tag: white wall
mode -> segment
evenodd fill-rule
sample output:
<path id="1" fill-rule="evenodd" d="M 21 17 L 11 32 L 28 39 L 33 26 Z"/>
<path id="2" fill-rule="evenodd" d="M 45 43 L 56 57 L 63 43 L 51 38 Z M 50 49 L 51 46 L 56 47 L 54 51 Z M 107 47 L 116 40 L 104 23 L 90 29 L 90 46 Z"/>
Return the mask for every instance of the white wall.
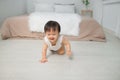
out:
<path id="1" fill-rule="evenodd" d="M 118 18 L 120 18 L 120 1 L 118 2 L 104 2 L 103 5 L 103 23 L 102 21 L 103 26 L 115 32 L 116 30 L 116 29 L 118 22 Z"/>
<path id="2" fill-rule="evenodd" d="M 26 0 L 0 0 L 0 26 L 1 26 L 3 21 L 8 17 L 13 16 L 21 15 L 25 13 L 26 13 Z"/>
<path id="3" fill-rule="evenodd" d="M 93 16 L 95 20 L 97 20 L 101 25 L 102 21 L 102 6 L 103 8 L 102 4 L 102 0 L 91 0 L 91 2 L 92 6 L 91 4 L 93 11 Z"/>

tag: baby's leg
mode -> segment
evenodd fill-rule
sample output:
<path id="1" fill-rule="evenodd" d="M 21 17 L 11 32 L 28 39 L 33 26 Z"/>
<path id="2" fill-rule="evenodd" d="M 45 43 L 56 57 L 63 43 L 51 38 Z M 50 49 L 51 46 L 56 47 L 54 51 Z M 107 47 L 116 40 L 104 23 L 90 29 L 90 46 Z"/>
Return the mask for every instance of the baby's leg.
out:
<path id="1" fill-rule="evenodd" d="M 58 54 L 63 55 L 65 52 L 65 48 L 63 44 L 62 44 L 61 48 L 58 50 L 57 51 Z"/>

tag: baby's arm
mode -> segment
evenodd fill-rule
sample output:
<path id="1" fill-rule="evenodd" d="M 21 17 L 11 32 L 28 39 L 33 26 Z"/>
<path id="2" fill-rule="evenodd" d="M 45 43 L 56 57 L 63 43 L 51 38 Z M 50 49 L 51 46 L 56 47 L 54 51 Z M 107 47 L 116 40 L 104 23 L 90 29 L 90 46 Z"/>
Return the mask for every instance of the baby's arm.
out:
<path id="1" fill-rule="evenodd" d="M 64 37 L 63 38 L 63 43 L 65 46 L 67 55 L 70 56 L 71 56 L 72 52 L 71 51 L 71 46 L 68 40 Z"/>
<path id="2" fill-rule="evenodd" d="M 47 49 L 48 47 L 46 43 L 43 44 L 42 53 L 42 59 L 39 61 L 42 63 L 44 63 L 48 61 L 46 57 Z"/>

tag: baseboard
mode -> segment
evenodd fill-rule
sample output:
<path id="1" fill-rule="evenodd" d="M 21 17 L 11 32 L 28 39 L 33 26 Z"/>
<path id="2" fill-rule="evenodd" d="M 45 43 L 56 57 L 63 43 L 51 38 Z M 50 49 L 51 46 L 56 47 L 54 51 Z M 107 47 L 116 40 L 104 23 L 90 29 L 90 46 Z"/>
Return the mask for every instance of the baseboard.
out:
<path id="1" fill-rule="evenodd" d="M 115 32 L 109 29 L 105 28 L 103 28 L 104 31 L 109 34 L 116 37 L 116 38 L 120 40 L 120 37 L 116 36 Z"/>
<path id="2" fill-rule="evenodd" d="M 109 29 L 104 27 L 103 30 L 108 33 L 115 36 L 115 32 Z"/>
<path id="3" fill-rule="evenodd" d="M 2 40 L 1 33 L 0 34 L 0 40 Z"/>

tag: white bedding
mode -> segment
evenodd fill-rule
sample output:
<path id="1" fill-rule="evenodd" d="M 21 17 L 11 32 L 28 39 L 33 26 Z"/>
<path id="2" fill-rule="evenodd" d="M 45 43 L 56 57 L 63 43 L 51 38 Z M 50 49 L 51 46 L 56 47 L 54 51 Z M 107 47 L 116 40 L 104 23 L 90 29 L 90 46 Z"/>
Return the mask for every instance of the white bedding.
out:
<path id="1" fill-rule="evenodd" d="M 80 21 L 81 23 L 81 18 L 78 14 L 72 13 L 68 14 L 70 13 L 53 13 L 49 12 L 51 13 L 45 12 L 33 12 L 35 13 L 31 13 L 29 16 L 29 22 L 28 20 L 29 24 L 29 29 L 34 32 L 44 32 L 44 26 L 46 23 L 47 22 L 50 20 L 52 20 L 56 21 L 60 24 L 61 28 L 61 34 L 68 35 L 78 36 L 80 31 L 79 27 Z"/>

